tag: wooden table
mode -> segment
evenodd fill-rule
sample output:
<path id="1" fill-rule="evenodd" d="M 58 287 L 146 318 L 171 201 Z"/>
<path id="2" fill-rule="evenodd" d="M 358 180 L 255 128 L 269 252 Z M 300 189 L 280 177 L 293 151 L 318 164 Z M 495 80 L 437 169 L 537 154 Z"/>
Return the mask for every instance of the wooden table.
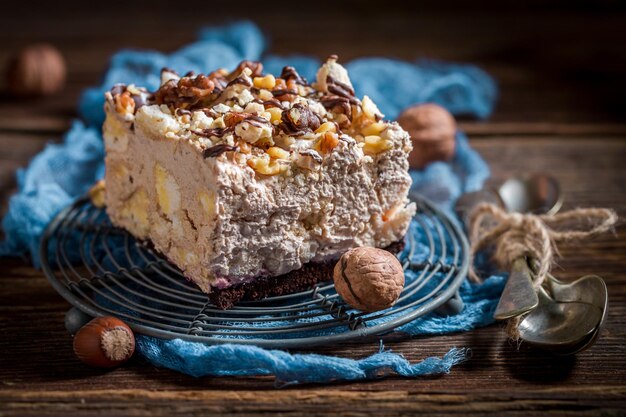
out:
<path id="1" fill-rule="evenodd" d="M 597 10 L 580 3 L 575 10 L 562 10 L 558 1 L 545 10 L 504 8 L 494 1 L 486 12 L 460 2 L 444 7 L 433 1 L 413 10 L 387 0 L 388 8 L 354 2 L 332 5 L 258 2 L 225 8 L 205 3 L 155 2 L 145 5 L 119 3 L 119 11 L 107 4 L 77 3 L 74 7 L 21 2 L 0 15 L 0 64 L 5 64 L 11 53 L 23 45 L 43 40 L 56 44 L 64 52 L 69 68 L 69 82 L 62 93 L 54 97 L 24 101 L 0 97 L 0 195 L 3 213 L 14 186 L 14 172 L 50 141 L 58 141 L 75 115 L 75 104 L 82 88 L 98 83 L 109 56 L 122 47 L 154 48 L 169 51 L 192 40 L 198 27 L 242 14 L 255 18 L 271 36 L 273 53 L 303 52 L 322 57 L 335 52 L 346 60 L 363 55 L 387 55 L 408 59 L 418 56 L 476 63 L 492 74 L 500 83 L 501 97 L 494 116 L 485 122 L 461 121 L 461 125 L 498 178 L 529 171 L 548 171 L 560 180 L 565 194 L 565 208 L 592 206 L 610 207 L 626 215 L 626 127 L 624 116 L 626 89 L 626 21 L 618 3 L 603 2 Z M 622 222 L 614 233 L 573 248 L 564 248 L 555 275 L 566 280 L 594 272 L 607 279 L 612 303 L 606 329 L 595 347 L 574 357 L 555 357 L 510 343 L 498 324 L 464 334 L 400 341 L 388 346 L 413 361 L 444 353 L 452 346 L 472 348 L 473 358 L 443 377 L 415 379 L 390 378 L 369 382 L 274 389 L 272 378 L 192 378 L 138 361 L 108 373 L 84 367 L 72 354 L 72 342 L 62 323 L 68 304 L 49 286 L 43 275 L 21 259 L 0 259 L 0 416 L 87 415 L 228 415 L 236 413 L 275 415 L 390 415 L 395 414 L 480 415 L 490 412 L 510 416 L 555 415 L 626 415 L 626 233 Z M 359 358 L 371 354 L 378 348 L 375 344 L 357 344 L 316 350 L 323 353 Z"/>

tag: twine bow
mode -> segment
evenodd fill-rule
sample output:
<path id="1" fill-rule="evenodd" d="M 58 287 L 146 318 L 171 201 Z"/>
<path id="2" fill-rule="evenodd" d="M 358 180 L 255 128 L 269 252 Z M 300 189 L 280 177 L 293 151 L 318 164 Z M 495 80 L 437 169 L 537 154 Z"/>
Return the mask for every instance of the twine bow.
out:
<path id="1" fill-rule="evenodd" d="M 581 208 L 554 215 L 541 215 L 509 213 L 492 204 L 482 203 L 472 211 L 469 221 L 470 253 L 471 265 L 469 275 L 470 279 L 476 282 L 481 282 L 473 266 L 474 257 L 479 251 L 493 246 L 493 260 L 501 270 L 509 270 L 517 258 L 526 257 L 535 268 L 533 282 L 535 289 L 542 285 L 548 275 L 553 264 L 555 255 L 558 255 L 558 244 L 579 241 L 610 230 L 617 222 L 618 216 L 613 210 L 601 208 Z M 514 317 L 507 322 L 507 333 L 514 341 L 519 339 L 518 328 L 522 317 Z"/>
<path id="2" fill-rule="evenodd" d="M 602 208 L 581 208 L 554 215 L 541 215 L 509 213 L 492 204 L 482 203 L 471 212 L 469 225 L 470 245 L 470 254 L 472 261 L 476 253 L 490 246 L 494 247 L 493 260 L 501 270 L 509 270 L 515 260 L 524 257 L 535 261 L 537 265 L 534 278 L 534 284 L 536 288 L 542 284 L 550 271 L 555 255 L 558 255 L 558 244 L 579 241 L 610 230 L 615 224 L 618 218 L 613 210 Z M 480 283 L 480 279 L 472 266 L 469 276 L 474 281 Z"/>

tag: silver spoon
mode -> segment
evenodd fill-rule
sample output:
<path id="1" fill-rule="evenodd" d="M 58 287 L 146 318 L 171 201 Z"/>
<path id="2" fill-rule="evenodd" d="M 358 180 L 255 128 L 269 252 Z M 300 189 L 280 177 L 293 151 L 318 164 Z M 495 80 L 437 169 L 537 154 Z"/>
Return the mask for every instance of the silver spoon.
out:
<path id="1" fill-rule="evenodd" d="M 555 353 L 562 355 L 567 355 L 576 353 L 587 349 L 595 343 L 599 336 L 605 324 L 608 312 L 608 291 L 605 283 L 603 279 L 597 276 L 591 275 L 583 277 L 569 284 L 562 282 L 550 275 L 548 283 L 549 287 L 554 299 L 561 302 L 565 301 L 582 302 L 591 304 L 601 309 L 602 315 L 600 322 L 593 333 L 590 334 L 571 346 L 570 349 L 563 351 L 555 351 Z"/>
<path id="2" fill-rule="evenodd" d="M 497 191 L 498 195 L 507 211 L 512 212 L 542 214 L 556 214 L 562 205 L 562 197 L 558 181 L 549 175 L 537 173 L 524 177 L 514 177 L 501 184 Z M 495 320 L 504 320 L 527 313 L 538 306 L 539 302 L 531 277 L 531 272 L 525 259 L 518 259 L 514 263 L 494 315 Z"/>
<path id="3" fill-rule="evenodd" d="M 606 284 L 603 279 L 595 275 L 589 275 L 582 277 L 571 283 L 565 283 L 560 281 L 550 274 L 546 285 L 553 299 L 559 302 L 579 302 L 591 304 L 605 311 L 608 303 L 608 294 Z"/>
<path id="4" fill-rule="evenodd" d="M 554 215 L 561 209 L 563 199 L 558 181 L 554 178 L 546 174 L 536 173 L 531 175 L 523 177 L 516 177 L 509 179 L 500 185 L 498 189 L 498 193 L 508 212 L 528 213 Z"/>
<path id="5" fill-rule="evenodd" d="M 521 322 L 529 328 L 534 328 L 534 332 L 526 333 L 522 331 L 522 325 L 520 325 L 520 337 L 530 343 L 559 355 L 571 355 L 587 349 L 596 342 L 604 326 L 608 312 L 608 292 L 605 281 L 598 276 L 592 275 L 584 276 L 573 282 L 569 283 L 562 282 L 550 274 L 541 291 L 549 291 L 552 304 L 577 304 L 577 309 L 585 309 L 584 305 L 593 306 L 591 313 L 587 311 L 576 317 L 570 317 L 566 320 L 571 320 L 574 325 L 589 326 L 593 325 L 593 320 L 597 320 L 592 331 L 583 335 L 578 334 L 579 340 L 571 340 L 566 343 L 549 343 L 549 336 L 540 343 L 537 343 L 541 329 L 530 321 L 537 319 L 531 317 L 535 312 L 540 313 L 541 305 Z M 600 317 L 595 313 L 600 312 Z"/>
<path id="6" fill-rule="evenodd" d="M 558 354 L 565 355 L 575 353 L 591 345 L 597 336 L 599 327 L 603 324 L 603 311 L 595 305 L 584 302 L 560 302 L 550 297 L 544 288 L 540 287 L 538 291 L 539 299 L 539 306 L 528 314 L 521 322 L 518 328 L 521 339 L 530 344 Z"/>
<path id="7" fill-rule="evenodd" d="M 504 288 L 498 304 L 494 313 L 495 320 L 506 320 L 526 313 L 539 306 L 539 298 L 534 288 L 530 269 L 526 258 L 520 258 L 515 260 Z"/>

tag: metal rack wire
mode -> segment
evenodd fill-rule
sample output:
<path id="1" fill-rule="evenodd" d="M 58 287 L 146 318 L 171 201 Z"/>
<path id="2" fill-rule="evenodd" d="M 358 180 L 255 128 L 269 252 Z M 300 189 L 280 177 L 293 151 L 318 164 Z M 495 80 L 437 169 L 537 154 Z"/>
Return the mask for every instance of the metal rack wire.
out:
<path id="1" fill-rule="evenodd" d="M 426 200 L 416 200 L 418 208 L 405 250 L 398 256 L 406 272 L 406 284 L 398 302 L 388 310 L 372 313 L 359 312 L 342 302 L 331 283 L 319 284 L 307 291 L 250 302 L 243 302 L 228 310 L 221 310 L 211 305 L 207 296 L 185 278 L 179 270 L 144 243 L 136 240 L 126 232 L 112 226 L 104 210 L 96 208 L 85 197 L 59 213 L 46 229 L 41 244 L 42 267 L 52 286 L 70 303 L 90 316 L 113 315 L 122 319 L 138 333 L 168 339 L 176 338 L 212 344 L 223 343 L 241 343 L 273 348 L 293 348 L 336 343 L 386 333 L 441 307 L 454 297 L 469 268 L 467 240 L 454 222 Z"/>

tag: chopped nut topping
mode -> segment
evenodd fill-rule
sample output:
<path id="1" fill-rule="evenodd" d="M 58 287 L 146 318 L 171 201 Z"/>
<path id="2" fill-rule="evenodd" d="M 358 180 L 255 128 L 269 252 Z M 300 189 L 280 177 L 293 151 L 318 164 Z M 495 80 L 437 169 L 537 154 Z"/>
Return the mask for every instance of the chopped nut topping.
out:
<path id="1" fill-rule="evenodd" d="M 270 158 L 275 159 L 281 159 L 285 160 L 290 158 L 288 157 L 290 156 L 289 152 L 279 147 L 272 146 L 274 147 L 271 147 L 266 151 Z"/>
<path id="2" fill-rule="evenodd" d="M 260 88 L 269 89 L 273 89 L 276 83 L 276 80 L 274 76 L 270 74 L 269 74 L 264 77 L 255 77 L 253 81 L 255 87 Z"/>
<path id="3" fill-rule="evenodd" d="M 133 100 L 129 91 L 125 91 L 120 94 L 115 96 L 116 102 L 116 110 L 119 114 L 134 113 L 135 107 L 135 101 Z"/>
<path id="4" fill-rule="evenodd" d="M 337 128 L 335 124 L 331 122 L 324 122 L 324 123 L 320 125 L 320 127 L 314 132 L 317 133 L 332 132 L 337 133 Z"/>
<path id="5" fill-rule="evenodd" d="M 391 148 L 392 144 L 390 141 L 384 139 L 379 136 L 366 136 L 364 139 L 364 143 L 363 150 L 365 154 L 372 156 L 376 155 L 387 150 Z"/>
<path id="6" fill-rule="evenodd" d="M 237 113 L 231 112 L 233 113 L 227 113 L 224 117 L 224 122 L 227 127 L 231 127 L 239 123 L 252 115 L 248 113 Z"/>
<path id="7" fill-rule="evenodd" d="M 88 194 L 92 203 L 95 207 L 102 208 L 105 206 L 105 180 L 99 180 L 89 189 Z"/>
<path id="8" fill-rule="evenodd" d="M 276 107 L 272 107 L 266 110 L 270 113 L 271 117 L 270 121 L 274 124 L 276 124 L 280 123 L 282 116 L 282 111 L 280 108 Z"/>
<path id="9" fill-rule="evenodd" d="M 293 67 L 285 66 L 279 77 L 263 73 L 262 63 L 244 60 L 232 72 L 220 68 L 207 75 L 190 73 L 181 76 L 171 69 L 164 68 L 161 73 L 161 87 L 152 94 L 133 85 L 115 85 L 106 96 L 115 111 L 128 122 L 142 106 L 149 106 L 141 116 L 165 114 L 155 122 L 164 137 L 174 140 L 198 141 L 206 158 L 216 157 L 225 152 L 235 152 L 234 163 L 247 164 L 263 175 L 274 175 L 285 168 L 276 161 L 313 169 L 320 166 L 322 157 L 331 153 L 342 140 L 356 146 L 355 137 L 367 155 L 376 155 L 390 148 L 394 144 L 380 136 L 390 125 L 381 121 L 382 115 L 374 103 L 366 96 L 361 100 L 357 99 L 346 70 L 338 64 L 336 56 L 331 56 L 318 72 L 316 84 L 310 85 Z M 256 160 L 262 156 L 268 160 Z"/>
<path id="10" fill-rule="evenodd" d="M 325 95 L 320 100 L 321 104 L 327 109 L 335 113 L 340 113 L 344 114 L 349 117 L 352 117 L 352 112 L 350 102 L 347 98 L 334 95 Z"/>
<path id="11" fill-rule="evenodd" d="M 320 118 L 307 107 L 301 104 L 295 104 L 292 108 L 282 112 L 282 119 L 283 121 L 279 126 L 285 133 L 296 136 L 301 135 L 308 131 L 313 131 L 319 128 L 321 122 Z"/>
<path id="12" fill-rule="evenodd" d="M 174 79 L 171 79 L 158 90 L 155 94 L 156 104 L 164 104 L 173 105 L 177 108 L 181 103 L 186 103 L 192 106 L 211 94 L 215 88 L 215 82 L 203 74 L 193 77 L 184 77 L 179 79 L 177 83 Z"/>
<path id="13" fill-rule="evenodd" d="M 248 165 L 258 173 L 264 175 L 273 176 L 285 171 L 287 167 L 282 165 L 277 162 L 271 161 L 267 155 L 262 156 L 250 158 L 247 162 Z"/>
<path id="14" fill-rule="evenodd" d="M 325 132 L 322 136 L 320 140 L 317 145 L 317 149 L 324 154 L 330 153 L 339 143 L 339 138 L 337 134 L 332 132 Z"/>
<path id="15" fill-rule="evenodd" d="M 387 127 L 384 123 L 376 122 L 364 127 L 361 131 L 361 133 L 365 136 L 378 135 Z"/>

